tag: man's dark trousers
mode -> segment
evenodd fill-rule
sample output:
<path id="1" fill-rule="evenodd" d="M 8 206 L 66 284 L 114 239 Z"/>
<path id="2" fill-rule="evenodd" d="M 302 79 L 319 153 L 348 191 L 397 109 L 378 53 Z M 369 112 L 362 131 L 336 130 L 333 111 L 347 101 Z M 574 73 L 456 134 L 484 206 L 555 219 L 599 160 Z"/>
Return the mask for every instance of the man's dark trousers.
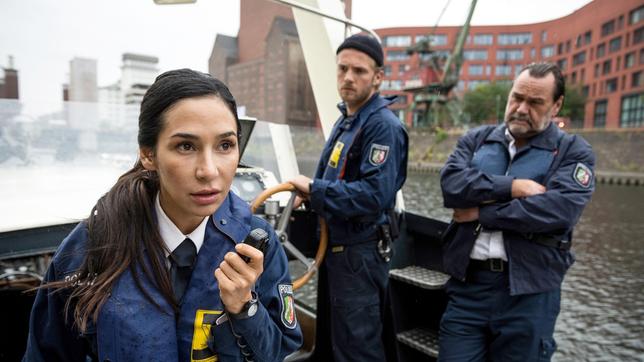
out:
<path id="1" fill-rule="evenodd" d="M 342 252 L 334 252 L 330 248 L 326 255 L 325 264 L 328 279 L 331 314 L 330 326 L 332 339 L 331 343 L 335 362 L 362 361 L 384 361 L 385 355 L 384 345 L 382 340 L 383 306 L 381 302 L 385 300 L 387 287 L 388 265 L 378 253 L 375 240 L 354 245 L 344 246 Z"/>
<path id="2" fill-rule="evenodd" d="M 482 270 L 468 270 L 467 281 L 462 282 L 453 278 L 447 283 L 448 304 L 441 323 L 439 361 L 549 361 L 556 348 L 556 343 L 552 337 L 556 320 L 560 309 L 560 289 L 539 293 L 510 296 L 509 290 L 508 271 L 498 272 Z"/>

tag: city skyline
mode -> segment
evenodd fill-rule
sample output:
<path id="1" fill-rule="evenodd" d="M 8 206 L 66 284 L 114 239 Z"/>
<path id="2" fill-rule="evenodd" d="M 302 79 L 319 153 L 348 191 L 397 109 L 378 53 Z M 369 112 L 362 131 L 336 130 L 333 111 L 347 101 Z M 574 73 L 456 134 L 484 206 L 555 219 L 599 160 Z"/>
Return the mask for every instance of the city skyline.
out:
<path id="1" fill-rule="evenodd" d="M 201 1 L 191 5 L 159 6 L 151 2 L 135 2 L 115 1 L 107 3 L 75 0 L 62 3 L 42 0 L 25 3 L 15 0 L 4 1 L 0 22 L 0 66 L 7 66 L 8 55 L 13 55 L 15 67 L 20 73 L 20 97 L 28 112 L 37 115 L 59 107 L 62 96 L 62 84 L 68 81 L 68 62 L 75 57 L 93 58 L 98 60 L 98 86 L 106 86 L 118 80 L 121 54 L 127 52 L 147 54 L 158 57 L 160 71 L 187 66 L 207 73 L 209 56 L 216 34 L 236 35 L 239 27 L 239 1 Z M 395 26 L 434 26 L 446 2 L 429 3 L 418 0 L 400 0 L 393 7 L 391 3 L 353 0 L 353 20 L 371 28 Z M 562 1 L 546 0 L 540 2 L 540 10 L 528 11 L 530 1 L 479 0 L 472 23 L 481 25 L 495 23 L 521 23 L 542 21 L 566 15 L 586 4 L 588 0 Z M 458 25 L 462 22 L 470 0 L 452 0 L 441 18 L 440 25 Z M 421 10 L 409 12 L 410 8 Z"/>

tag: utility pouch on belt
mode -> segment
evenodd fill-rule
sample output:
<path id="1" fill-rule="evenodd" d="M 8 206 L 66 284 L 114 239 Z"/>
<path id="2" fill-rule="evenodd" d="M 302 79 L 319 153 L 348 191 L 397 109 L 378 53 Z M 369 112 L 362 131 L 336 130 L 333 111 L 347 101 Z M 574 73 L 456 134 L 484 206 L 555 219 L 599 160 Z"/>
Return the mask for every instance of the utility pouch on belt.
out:
<path id="1" fill-rule="evenodd" d="M 402 215 L 402 214 L 398 215 L 394 209 L 390 209 L 388 210 L 387 211 L 387 218 L 389 222 L 390 228 L 390 233 L 392 241 L 396 240 L 400 234 L 400 226 Z"/>
<path id="2" fill-rule="evenodd" d="M 378 251 L 380 255 L 384 260 L 386 262 L 390 262 L 393 252 L 391 248 L 391 245 L 393 241 L 391 231 L 390 225 L 386 224 L 378 225 L 378 234 L 379 238 L 377 246 Z"/>

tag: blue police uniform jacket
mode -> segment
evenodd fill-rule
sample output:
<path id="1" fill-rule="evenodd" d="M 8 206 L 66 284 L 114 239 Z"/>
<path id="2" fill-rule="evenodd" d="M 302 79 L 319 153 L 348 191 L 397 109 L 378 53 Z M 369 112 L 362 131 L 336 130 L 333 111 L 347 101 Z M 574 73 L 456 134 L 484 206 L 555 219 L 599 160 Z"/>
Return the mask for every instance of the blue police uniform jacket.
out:
<path id="1" fill-rule="evenodd" d="M 451 224 L 447 231 L 443 251 L 444 268 L 447 273 L 461 280 L 465 280 L 469 257 L 480 228 L 502 231 L 509 268 L 510 294 L 515 295 L 541 292 L 559 288 L 566 272 L 574 261 L 574 254 L 567 248 L 544 245 L 534 241 L 540 236 L 562 241 L 561 245 L 572 242 L 572 232 L 592 194 L 594 187 L 593 169 L 595 160 L 591 147 L 584 139 L 576 135 L 567 135 L 551 122 L 545 130 L 529 139 L 529 144 L 519 150 L 511 161 L 504 125 L 479 127 L 469 132 L 462 137 L 441 171 L 441 183 L 445 208 L 462 208 L 479 207 L 479 222 Z M 530 179 L 546 187 L 546 193 L 524 198 L 511 198 L 511 183 L 515 179 Z"/>
<path id="2" fill-rule="evenodd" d="M 85 361 L 91 343 L 85 343 L 84 338 L 95 341 L 99 361 L 241 361 L 243 356 L 234 333 L 243 337 L 241 344 L 246 343 L 254 355 L 254 361 L 282 361 L 285 356 L 299 348 L 302 338 L 295 316 L 291 283 L 285 254 L 272 228 L 264 221 L 251 214 L 247 203 L 231 193 L 208 221 L 204 242 L 198 254 L 196 263 L 177 316 L 161 294 L 143 274 L 140 266 L 125 271 L 113 285 L 110 297 L 101 309 L 96 324 L 92 323 L 84 336 L 79 335 L 70 318 L 65 318 L 64 307 L 66 294 L 42 289 L 38 292 L 31 316 L 27 349 L 24 361 Z M 219 296 L 218 283 L 213 274 L 227 252 L 234 251 L 235 244 L 243 241 L 252 228 L 261 227 L 271 236 L 265 253 L 264 270 L 254 287 L 259 299 L 259 308 L 255 316 L 245 319 L 229 319 L 217 326 L 215 320 L 222 315 L 224 308 Z M 45 282 L 73 278 L 83 259 L 88 236 L 87 226 L 84 222 L 79 224 L 63 242 L 56 253 L 45 278 Z M 143 287 L 160 307 L 162 311 L 147 300 L 136 286 L 132 276 L 133 272 L 138 273 Z"/>
<path id="3" fill-rule="evenodd" d="M 377 239 L 377 225 L 388 223 L 386 211 L 394 208 L 396 192 L 404 185 L 406 177 L 408 145 L 408 136 L 403 124 L 387 107 L 394 102 L 395 98 L 383 98 L 377 92 L 353 116 L 347 116 L 346 106 L 342 103 L 337 106 L 342 113 L 335 125 L 324 147 L 311 188 L 311 207 L 328 222 L 330 245 L 349 245 Z"/>

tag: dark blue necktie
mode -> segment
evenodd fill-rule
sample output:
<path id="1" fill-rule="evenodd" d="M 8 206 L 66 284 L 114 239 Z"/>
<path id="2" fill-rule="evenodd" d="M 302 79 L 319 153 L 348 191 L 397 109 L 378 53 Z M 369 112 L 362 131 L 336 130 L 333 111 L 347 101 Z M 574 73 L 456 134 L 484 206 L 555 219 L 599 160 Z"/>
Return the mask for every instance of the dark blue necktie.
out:
<path id="1" fill-rule="evenodd" d="M 190 279 L 196 258 L 197 252 L 195 245 L 188 237 L 170 254 L 170 259 L 171 263 L 170 272 L 171 281 L 176 300 L 180 302 Z"/>

